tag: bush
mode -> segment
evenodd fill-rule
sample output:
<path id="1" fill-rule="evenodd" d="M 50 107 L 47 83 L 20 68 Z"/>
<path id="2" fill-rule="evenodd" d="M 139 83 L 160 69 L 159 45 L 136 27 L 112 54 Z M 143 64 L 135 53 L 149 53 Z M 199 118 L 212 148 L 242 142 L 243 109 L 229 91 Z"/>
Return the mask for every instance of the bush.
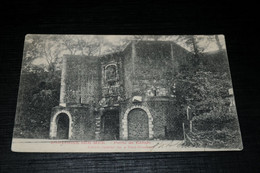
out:
<path id="1" fill-rule="evenodd" d="M 188 139 L 185 144 L 187 146 L 199 147 L 220 148 L 241 148 L 241 138 L 237 118 L 234 113 L 228 113 L 228 114 L 220 116 L 216 116 L 216 114 L 208 114 L 195 117 L 194 116 L 193 125 L 193 132 L 188 132 L 187 135 L 187 139 Z"/>

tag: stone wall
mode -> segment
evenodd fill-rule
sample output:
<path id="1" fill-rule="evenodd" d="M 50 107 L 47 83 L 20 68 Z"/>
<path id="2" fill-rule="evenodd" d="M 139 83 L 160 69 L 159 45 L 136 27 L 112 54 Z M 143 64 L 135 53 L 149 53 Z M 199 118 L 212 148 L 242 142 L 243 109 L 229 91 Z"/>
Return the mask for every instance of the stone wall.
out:
<path id="1" fill-rule="evenodd" d="M 100 129 L 101 114 L 96 118 L 93 112 L 93 107 L 97 106 L 101 108 L 106 108 L 113 107 L 119 111 L 120 135 L 120 139 L 128 139 L 128 130 L 131 130 L 133 136 L 138 133 L 135 129 L 128 128 L 128 114 L 135 109 L 140 109 L 146 113 L 142 115 L 147 124 L 144 128 L 148 128 L 149 139 L 182 139 L 182 115 L 176 106 L 175 85 L 172 81 L 180 65 L 187 63 L 186 57 L 190 54 L 183 48 L 171 42 L 138 41 L 140 42 L 133 42 L 126 47 L 124 51 L 98 57 L 74 56 L 66 56 L 66 78 L 63 82 L 65 91 L 62 100 L 65 104 L 54 108 L 52 115 L 50 137 L 55 136 L 55 118 L 61 111 L 69 115 L 70 119 L 70 139 L 84 139 L 88 140 L 95 139 L 95 131 L 99 133 Z M 139 121 L 138 118 L 130 118 L 132 125 L 140 123 L 135 121 Z M 133 102 L 133 95 L 143 99 L 138 102 Z M 107 71 L 109 66 L 111 71 Z M 145 119 L 144 115 L 147 115 L 147 119 Z M 113 74 L 116 70 L 116 75 Z"/>
<path id="2" fill-rule="evenodd" d="M 136 66 L 135 69 L 136 79 L 139 80 L 150 80 L 150 81 L 154 80 L 158 80 L 164 78 L 168 72 L 171 72 L 173 67 L 171 55 L 171 49 L 170 44 L 162 43 L 158 44 L 157 42 L 140 42 L 136 44 L 136 58 L 135 62 Z"/>
<path id="3" fill-rule="evenodd" d="M 74 140 L 88 140 L 95 139 L 95 116 L 94 118 L 93 110 L 90 108 L 85 107 L 81 106 L 74 106 L 72 107 L 54 107 L 52 111 L 50 126 L 50 138 L 56 138 L 57 132 L 57 118 L 59 114 L 63 113 L 69 116 L 69 121 L 70 126 L 68 127 L 69 129 L 69 139 Z"/>
<path id="4" fill-rule="evenodd" d="M 148 127 L 150 128 L 149 133 L 149 139 L 162 139 L 160 140 L 167 139 L 171 136 L 171 139 L 181 139 L 182 133 L 182 131 L 179 131 L 175 132 L 175 130 L 182 129 L 182 125 L 181 123 L 179 124 L 177 120 L 181 118 L 177 113 L 176 107 L 174 106 L 176 101 L 172 98 L 166 97 L 152 97 L 150 98 L 144 98 L 143 102 L 135 103 L 130 100 L 127 101 L 121 104 L 120 110 L 120 139 L 128 139 L 129 130 L 131 130 L 128 125 L 129 125 L 127 121 L 129 121 L 128 116 L 131 111 L 135 109 L 141 109 L 145 111 L 147 115 L 148 121 Z M 171 135 L 170 135 L 166 133 L 171 133 Z M 134 118 L 133 121 L 135 121 Z M 138 119 L 135 120 L 138 121 Z M 138 124 L 138 122 L 135 123 Z"/>
<path id="5" fill-rule="evenodd" d="M 91 104 L 99 101 L 101 92 L 100 87 L 100 73 L 101 73 L 99 64 L 98 57 L 73 56 L 67 56 L 67 61 L 66 90 L 66 100 L 67 104 L 81 103 L 86 104 Z"/>
<path id="6" fill-rule="evenodd" d="M 124 81 L 125 95 L 126 98 L 130 98 L 132 95 L 133 87 L 132 82 L 134 78 L 133 76 L 133 72 L 132 55 L 131 57 L 132 53 L 131 50 L 132 50 L 130 46 L 125 50 L 123 66 Z"/>
<path id="7" fill-rule="evenodd" d="M 123 57 L 122 53 L 112 53 L 114 54 L 109 54 L 99 58 L 100 60 L 101 65 L 100 69 L 101 73 L 100 79 L 101 81 L 102 95 L 102 99 L 100 103 L 103 107 L 119 105 L 119 100 L 124 97 L 124 85 L 123 64 Z"/>
<path id="8" fill-rule="evenodd" d="M 182 115 L 176 104 L 175 85 L 173 82 L 174 76 L 178 71 L 179 65 L 187 63 L 187 57 L 189 56 L 189 52 L 172 42 L 157 42 L 141 41 L 139 42 L 134 42 L 128 46 L 129 54 L 126 54 L 124 60 L 124 69 L 126 97 L 128 99 L 121 105 L 120 122 L 120 135 L 121 139 L 127 139 L 129 127 L 126 127 L 127 115 L 128 111 L 136 106 L 131 100 L 133 96 L 141 96 L 144 100 L 135 108 L 142 108 L 148 110 L 151 117 L 150 126 L 152 135 L 152 139 L 183 139 L 182 130 Z"/>
<path id="9" fill-rule="evenodd" d="M 167 101 L 162 101 L 158 100 L 159 98 L 158 99 L 157 97 L 157 101 L 149 101 L 147 102 L 148 108 L 150 111 L 153 117 L 153 124 L 154 138 L 157 139 L 165 139 L 166 135 L 165 133 L 166 123 L 166 117 L 168 116 L 168 112 L 169 102 Z"/>
<path id="10" fill-rule="evenodd" d="M 179 46 L 171 42 L 163 42 L 143 41 L 138 42 L 134 42 L 131 44 L 135 46 L 129 46 L 130 51 L 128 52 L 132 55 L 126 54 L 124 59 L 125 73 L 125 86 L 127 99 L 135 95 L 150 96 L 174 96 L 173 89 L 173 82 L 174 76 L 178 70 L 178 66 L 183 63 L 186 63 L 186 57 L 189 55 L 187 51 Z"/>

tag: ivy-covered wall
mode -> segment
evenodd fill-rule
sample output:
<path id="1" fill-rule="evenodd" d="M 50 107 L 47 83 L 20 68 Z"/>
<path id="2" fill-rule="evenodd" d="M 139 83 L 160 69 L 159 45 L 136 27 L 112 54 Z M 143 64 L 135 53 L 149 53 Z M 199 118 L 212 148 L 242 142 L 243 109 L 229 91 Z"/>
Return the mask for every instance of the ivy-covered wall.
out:
<path id="1" fill-rule="evenodd" d="M 172 42 L 165 42 L 143 41 L 133 42 L 131 47 L 131 45 L 127 46 L 131 55 L 127 54 L 124 58 L 125 83 L 126 93 L 127 99 L 135 95 L 150 96 L 174 96 L 173 89 L 173 83 L 174 77 L 178 71 L 180 65 L 187 63 L 187 57 L 191 54 L 183 48 L 176 44 Z"/>
<path id="2" fill-rule="evenodd" d="M 149 139 L 164 139 L 182 139 L 182 118 L 179 109 L 176 104 L 175 83 L 172 82 L 177 71 L 182 63 L 186 63 L 186 57 L 190 54 L 181 47 L 171 42 L 162 42 L 140 41 L 138 42 L 133 42 L 126 47 L 124 51 L 110 54 L 99 57 L 73 56 L 67 56 L 66 73 L 66 100 L 67 106 L 63 109 L 68 109 L 73 117 L 73 135 L 80 139 L 94 139 L 95 133 L 95 118 L 89 109 L 94 106 L 103 107 L 110 107 L 108 106 L 118 107 L 118 111 L 120 115 L 119 123 L 120 139 L 123 139 L 123 122 L 126 110 L 133 106 L 132 96 L 141 96 L 143 100 L 139 104 L 143 105 L 145 109 L 149 110 L 148 125 L 143 128 L 148 127 L 149 135 Z M 138 118 L 130 118 L 132 124 L 138 124 Z M 130 132 L 135 130 L 130 128 Z"/>
<path id="3" fill-rule="evenodd" d="M 66 102 L 69 104 L 81 103 L 86 104 L 91 104 L 99 101 L 101 93 L 100 86 L 100 73 L 101 75 L 99 60 L 98 62 L 98 57 L 75 56 L 68 56 L 67 59 L 67 65 L 66 86 Z"/>

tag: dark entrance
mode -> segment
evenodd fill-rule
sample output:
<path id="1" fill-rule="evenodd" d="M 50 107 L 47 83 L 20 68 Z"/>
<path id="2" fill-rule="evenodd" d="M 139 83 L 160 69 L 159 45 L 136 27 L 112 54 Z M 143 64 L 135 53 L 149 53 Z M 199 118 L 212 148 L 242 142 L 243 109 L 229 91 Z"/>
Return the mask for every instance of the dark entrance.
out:
<path id="1" fill-rule="evenodd" d="M 114 110 L 115 111 L 108 111 L 104 112 L 101 120 L 102 122 L 102 136 L 101 136 L 103 140 L 119 140 L 119 112 Z"/>
<path id="2" fill-rule="evenodd" d="M 148 117 L 145 111 L 141 109 L 132 109 L 128 115 L 128 139 L 131 140 L 145 140 L 149 139 L 149 132 L 148 121 Z"/>
<path id="3" fill-rule="evenodd" d="M 67 114 L 63 113 L 62 113 L 58 115 L 57 118 L 57 139 L 68 139 L 69 137 L 69 118 Z"/>

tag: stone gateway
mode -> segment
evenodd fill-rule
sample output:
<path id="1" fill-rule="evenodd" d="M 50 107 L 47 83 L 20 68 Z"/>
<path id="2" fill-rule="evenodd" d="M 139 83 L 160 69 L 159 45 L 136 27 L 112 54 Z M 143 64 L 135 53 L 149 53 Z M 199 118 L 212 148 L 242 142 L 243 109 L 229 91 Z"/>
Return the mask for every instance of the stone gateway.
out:
<path id="1" fill-rule="evenodd" d="M 172 80 L 178 71 L 178 67 L 184 63 L 190 52 L 173 42 L 161 41 L 133 41 L 122 51 L 96 57 L 72 55 L 63 56 L 60 95 L 60 102 L 59 106 L 53 108 L 50 123 L 50 138 L 55 139 L 84 140 L 178 140 L 183 139 L 182 123 L 185 116 L 181 115 L 176 105 L 175 85 Z"/>

